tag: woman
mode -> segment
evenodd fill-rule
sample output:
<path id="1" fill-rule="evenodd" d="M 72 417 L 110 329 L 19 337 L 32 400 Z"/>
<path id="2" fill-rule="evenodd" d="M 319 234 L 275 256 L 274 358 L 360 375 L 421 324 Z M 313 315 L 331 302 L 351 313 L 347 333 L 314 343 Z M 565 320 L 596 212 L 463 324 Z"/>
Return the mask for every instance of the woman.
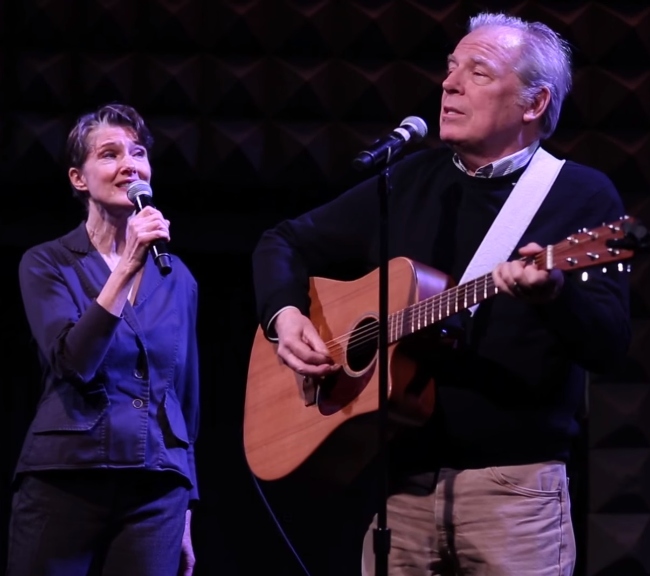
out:
<path id="1" fill-rule="evenodd" d="M 174 258 L 171 274 L 161 275 L 148 251 L 154 241 L 169 241 L 169 222 L 151 205 L 135 213 L 126 188 L 135 180 L 151 180 L 149 157 L 153 137 L 138 113 L 131 107 L 113 103 L 79 119 L 67 138 L 68 175 L 75 195 L 87 206 L 87 218 L 75 229 L 62 237 L 28 249 L 19 266 L 21 293 L 31 331 L 36 342 L 43 371 L 44 389 L 19 457 L 10 526 L 8 560 L 8 576 L 85 576 L 89 574 L 155 576 L 191 575 L 194 561 L 190 535 L 191 505 L 198 497 L 193 449 L 198 426 L 198 361 L 196 335 L 197 283 L 179 258 Z"/>

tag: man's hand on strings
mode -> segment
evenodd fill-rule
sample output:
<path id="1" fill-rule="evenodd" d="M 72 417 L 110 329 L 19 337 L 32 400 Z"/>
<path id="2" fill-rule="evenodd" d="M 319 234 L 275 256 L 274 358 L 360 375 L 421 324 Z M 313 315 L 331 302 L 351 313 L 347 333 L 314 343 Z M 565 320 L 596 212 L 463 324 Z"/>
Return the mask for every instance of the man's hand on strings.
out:
<path id="1" fill-rule="evenodd" d="M 324 377 L 340 368 L 335 363 L 327 347 L 319 335 L 311 320 L 305 316 L 297 308 L 287 308 L 280 313 L 275 320 L 274 327 L 278 337 L 278 345 L 277 354 L 286 365 L 301 375 L 312 377 Z"/>
<path id="2" fill-rule="evenodd" d="M 538 244 L 530 243 L 518 250 L 523 259 L 501 263 L 492 272 L 493 281 L 499 292 L 533 303 L 543 303 L 553 300 L 559 293 L 564 283 L 564 276 L 561 270 L 555 269 L 549 271 L 537 268 L 532 258 L 544 249 Z"/>

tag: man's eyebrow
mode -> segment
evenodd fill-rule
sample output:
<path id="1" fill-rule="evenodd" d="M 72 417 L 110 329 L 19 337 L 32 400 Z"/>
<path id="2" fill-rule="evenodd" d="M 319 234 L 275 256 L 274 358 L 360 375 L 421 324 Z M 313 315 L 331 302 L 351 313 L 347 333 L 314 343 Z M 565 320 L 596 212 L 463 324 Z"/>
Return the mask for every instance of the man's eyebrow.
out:
<path id="1" fill-rule="evenodd" d="M 495 70 L 494 63 L 489 59 L 479 55 L 475 55 L 468 58 L 474 66 L 483 66 L 493 71 Z M 456 57 L 452 54 L 447 57 L 447 65 L 453 64 L 458 65 L 458 61 Z"/>
<path id="2" fill-rule="evenodd" d="M 492 61 L 482 56 L 480 56 L 476 55 L 471 57 L 472 62 L 476 65 L 480 65 L 485 66 L 489 68 L 494 68 Z"/>

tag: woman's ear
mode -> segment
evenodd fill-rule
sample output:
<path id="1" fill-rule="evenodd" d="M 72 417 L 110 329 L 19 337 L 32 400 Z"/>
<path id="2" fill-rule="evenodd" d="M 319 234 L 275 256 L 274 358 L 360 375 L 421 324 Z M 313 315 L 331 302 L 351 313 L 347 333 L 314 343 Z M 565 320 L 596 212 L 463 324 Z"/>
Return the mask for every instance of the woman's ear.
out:
<path id="1" fill-rule="evenodd" d="M 71 183 L 74 188 L 80 191 L 87 191 L 88 189 L 85 179 L 80 169 L 73 167 L 68 170 L 69 179 Z"/>

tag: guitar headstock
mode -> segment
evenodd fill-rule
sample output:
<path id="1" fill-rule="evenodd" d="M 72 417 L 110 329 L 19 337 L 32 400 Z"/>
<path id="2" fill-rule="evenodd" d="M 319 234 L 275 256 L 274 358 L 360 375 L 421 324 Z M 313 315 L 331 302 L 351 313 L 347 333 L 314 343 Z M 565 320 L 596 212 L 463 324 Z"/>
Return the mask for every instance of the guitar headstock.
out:
<path id="1" fill-rule="evenodd" d="M 536 264 L 540 267 L 548 269 L 555 268 L 566 271 L 582 269 L 595 266 L 605 266 L 611 263 L 624 261 L 633 257 L 637 251 L 648 249 L 649 241 L 649 235 L 647 229 L 632 217 L 625 216 L 619 220 L 590 230 L 584 229 L 568 237 L 556 245 L 549 246 L 535 258 Z"/>

